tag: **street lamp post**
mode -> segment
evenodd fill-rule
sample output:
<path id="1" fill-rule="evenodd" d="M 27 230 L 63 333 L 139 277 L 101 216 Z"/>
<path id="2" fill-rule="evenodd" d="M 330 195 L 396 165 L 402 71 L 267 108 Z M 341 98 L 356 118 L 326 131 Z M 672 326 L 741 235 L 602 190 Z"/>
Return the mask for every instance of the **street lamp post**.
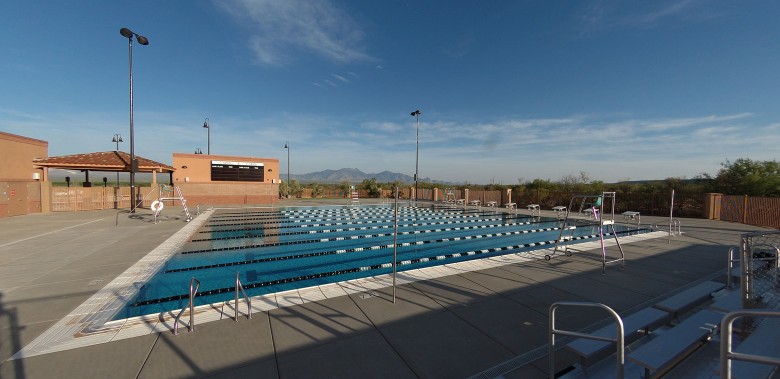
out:
<path id="1" fill-rule="evenodd" d="M 291 183 L 290 182 L 290 147 L 289 142 L 286 142 L 284 148 L 287 149 L 288 156 L 287 159 L 287 189 L 286 194 L 287 198 L 289 198 L 290 188 Z"/>
<path id="2" fill-rule="evenodd" d="M 131 208 L 130 213 L 134 213 L 137 206 L 136 192 L 135 187 L 135 173 L 138 165 L 135 158 L 134 149 L 134 136 L 133 113 L 133 85 L 132 66 L 133 62 L 132 55 L 132 44 L 134 35 L 139 44 L 144 45 L 149 45 L 149 40 L 145 37 L 137 34 L 126 28 L 121 28 L 120 33 L 122 36 L 128 39 L 129 63 L 129 85 L 130 119 L 130 186 Z"/>
<path id="3" fill-rule="evenodd" d="M 415 183 L 415 191 L 414 200 L 416 203 L 418 196 L 418 178 L 419 146 L 419 116 L 421 115 L 421 111 L 419 109 L 411 112 L 411 116 L 415 116 L 417 125 L 416 130 L 416 154 L 415 173 L 414 177 Z"/>
<path id="4" fill-rule="evenodd" d="M 119 150 L 119 143 L 122 142 L 123 142 L 123 140 L 120 134 L 114 134 L 112 141 L 112 142 L 116 143 L 116 147 L 115 151 L 118 152 Z M 117 181 L 116 179 L 117 187 L 119 187 L 119 172 L 116 173 Z"/>
<path id="5" fill-rule="evenodd" d="M 209 118 L 205 118 L 204 125 L 203 123 L 203 128 L 206 128 L 208 131 L 207 150 L 207 154 L 210 155 L 210 127 Z"/>

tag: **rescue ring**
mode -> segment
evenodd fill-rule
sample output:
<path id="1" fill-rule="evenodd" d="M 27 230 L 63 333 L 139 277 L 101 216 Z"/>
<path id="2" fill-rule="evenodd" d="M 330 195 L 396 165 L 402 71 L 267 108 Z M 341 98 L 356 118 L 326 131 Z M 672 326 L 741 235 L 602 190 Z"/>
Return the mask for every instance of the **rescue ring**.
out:
<path id="1" fill-rule="evenodd" d="M 164 203 L 156 200 L 152 202 L 150 207 L 152 211 L 158 212 L 162 211 L 162 210 L 164 207 Z"/>

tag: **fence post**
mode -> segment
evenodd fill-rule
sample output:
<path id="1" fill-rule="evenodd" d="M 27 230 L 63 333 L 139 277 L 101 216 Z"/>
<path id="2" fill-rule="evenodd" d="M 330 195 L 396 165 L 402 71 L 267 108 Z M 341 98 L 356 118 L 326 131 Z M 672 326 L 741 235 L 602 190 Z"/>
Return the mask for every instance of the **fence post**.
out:
<path id="1" fill-rule="evenodd" d="M 743 205 L 743 213 L 742 222 L 743 224 L 747 224 L 748 212 L 748 200 L 749 196 L 747 195 L 744 196 Z"/>

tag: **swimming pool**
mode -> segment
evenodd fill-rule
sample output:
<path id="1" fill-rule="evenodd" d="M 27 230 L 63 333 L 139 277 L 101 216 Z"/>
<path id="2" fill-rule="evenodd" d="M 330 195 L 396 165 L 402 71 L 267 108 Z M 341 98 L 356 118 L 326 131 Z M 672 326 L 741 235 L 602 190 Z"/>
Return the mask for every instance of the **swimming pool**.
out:
<path id="1" fill-rule="evenodd" d="M 224 210 L 214 213 L 183 249 L 168 260 L 162 267 L 113 318 L 119 319 L 180 309 L 187 303 L 190 278 L 197 278 L 201 284 L 195 304 L 202 305 L 233 299 L 237 272 L 249 297 L 392 272 L 392 262 L 394 242 L 394 207 L 387 205 L 355 207 L 304 207 L 257 210 Z M 557 219 L 474 209 L 403 206 L 398 208 L 397 251 L 397 270 L 402 271 L 492 256 L 541 249 L 554 243 L 560 232 L 560 223 Z M 596 222 L 577 227 L 575 240 L 597 238 Z M 619 234 L 639 233 L 642 229 L 619 224 L 616 229 Z"/>

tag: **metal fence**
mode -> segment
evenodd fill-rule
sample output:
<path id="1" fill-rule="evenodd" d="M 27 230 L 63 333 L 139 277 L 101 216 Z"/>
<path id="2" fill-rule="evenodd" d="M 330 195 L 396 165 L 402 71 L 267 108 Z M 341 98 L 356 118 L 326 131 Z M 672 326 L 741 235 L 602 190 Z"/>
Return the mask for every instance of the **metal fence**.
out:
<path id="1" fill-rule="evenodd" d="M 671 191 L 667 193 L 616 193 L 615 212 L 633 211 L 639 212 L 643 215 L 668 216 L 671 208 Z M 539 204 L 542 209 L 551 209 L 556 206 L 567 206 L 574 195 L 584 195 L 567 192 L 561 192 L 541 190 L 531 190 L 512 194 L 512 202 L 516 203 L 521 207 L 528 204 Z M 673 213 L 675 217 L 695 217 L 699 218 L 703 216 L 704 198 L 702 193 L 684 193 L 676 192 L 675 196 Z"/>
<path id="2" fill-rule="evenodd" d="M 765 232 L 746 233 L 741 236 L 740 255 L 740 268 L 742 299 L 742 307 L 747 309 L 764 308 L 777 308 L 780 304 L 780 284 L 778 276 L 780 272 L 780 267 L 778 259 L 780 255 L 780 230 L 779 231 Z"/>
<path id="3" fill-rule="evenodd" d="M 752 225 L 780 228 L 780 198 L 776 197 L 755 197 L 743 196 L 721 195 L 720 219 L 726 221 L 732 221 Z"/>

